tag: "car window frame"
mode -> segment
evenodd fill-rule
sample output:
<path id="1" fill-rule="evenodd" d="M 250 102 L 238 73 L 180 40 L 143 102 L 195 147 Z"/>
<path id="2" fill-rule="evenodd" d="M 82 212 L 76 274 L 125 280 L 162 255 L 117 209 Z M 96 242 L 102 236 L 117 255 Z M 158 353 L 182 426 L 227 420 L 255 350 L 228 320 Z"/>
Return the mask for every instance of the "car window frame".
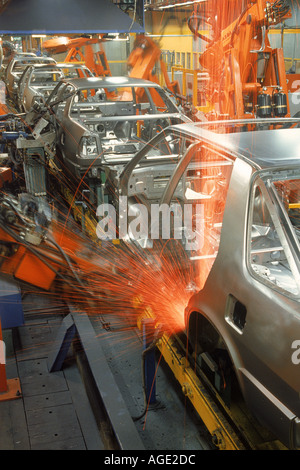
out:
<path id="1" fill-rule="evenodd" d="M 173 195 L 179 182 L 191 161 L 194 155 L 195 150 L 204 148 L 205 146 L 210 145 L 213 151 L 219 152 L 225 154 L 227 154 L 222 157 L 229 160 L 232 160 L 232 167 L 236 158 L 225 150 L 214 145 L 208 144 L 204 139 L 200 139 L 196 142 L 192 143 L 187 149 L 175 168 L 168 185 L 165 189 L 164 193 L 161 199 L 161 204 L 170 204 Z"/>
<path id="2" fill-rule="evenodd" d="M 287 224 L 282 225 L 282 220 L 283 212 L 279 202 L 275 194 L 270 185 L 271 180 L 267 178 L 264 171 L 255 173 L 252 179 L 249 196 L 247 219 L 246 242 L 246 263 L 247 269 L 252 278 L 276 292 L 294 300 L 300 300 L 300 267 L 298 262 L 295 262 L 295 258 L 293 255 L 293 249 L 291 245 L 291 234 L 289 226 L 290 222 L 286 220 Z M 258 186 L 265 199 L 266 204 L 276 231 L 278 232 L 279 241 L 285 252 L 290 269 L 294 278 L 294 270 L 296 270 L 295 282 L 299 292 L 296 294 L 281 287 L 266 278 L 255 272 L 252 266 L 251 251 L 252 231 L 254 208 L 255 191 Z M 276 173 L 272 175 L 272 182 L 281 179 L 274 177 Z"/>
<path id="3" fill-rule="evenodd" d="M 140 163 L 142 159 L 146 156 L 147 152 L 152 150 L 154 146 L 155 146 L 169 135 L 173 134 L 174 136 L 186 138 L 193 138 L 188 133 L 184 133 L 170 127 L 163 130 L 149 141 L 145 145 L 131 160 L 123 169 L 120 175 L 119 182 L 120 180 L 119 187 L 120 193 L 124 196 L 128 196 L 128 184 L 131 176 L 134 170 Z M 164 162 L 163 158 L 161 161 Z"/>

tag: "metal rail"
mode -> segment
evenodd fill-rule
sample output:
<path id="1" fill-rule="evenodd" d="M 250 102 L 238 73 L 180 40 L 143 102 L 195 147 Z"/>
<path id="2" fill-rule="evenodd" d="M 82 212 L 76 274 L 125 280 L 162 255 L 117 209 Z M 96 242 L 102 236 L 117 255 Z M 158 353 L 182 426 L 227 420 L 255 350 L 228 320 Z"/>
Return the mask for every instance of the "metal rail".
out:
<path id="1" fill-rule="evenodd" d="M 116 447 L 120 450 L 146 450 L 143 443 L 108 364 L 102 349 L 100 342 L 88 317 L 84 312 L 78 312 L 69 304 L 70 314 L 65 317 L 60 328 L 48 359 L 48 367 L 50 372 L 54 372 L 61 369 L 69 348 L 76 335 L 78 339 L 75 343 L 81 345 L 80 349 L 81 355 L 84 354 L 84 360 L 81 366 L 81 373 L 84 374 L 84 381 L 91 404 L 99 423 L 108 423 L 111 428 L 111 433 L 112 445 Z M 107 425 L 101 425 L 104 426 L 105 440 L 109 439 L 107 436 Z M 101 416 L 98 415 L 100 410 Z"/>
<path id="2" fill-rule="evenodd" d="M 158 348 L 181 386 L 183 393 L 189 399 L 211 435 L 213 443 L 221 450 L 246 450 L 253 447 L 250 444 L 246 445 L 241 439 L 223 413 L 219 409 L 217 404 L 212 398 L 191 367 L 186 357 L 178 349 L 175 341 L 164 334 L 159 344 L 158 342 Z"/>

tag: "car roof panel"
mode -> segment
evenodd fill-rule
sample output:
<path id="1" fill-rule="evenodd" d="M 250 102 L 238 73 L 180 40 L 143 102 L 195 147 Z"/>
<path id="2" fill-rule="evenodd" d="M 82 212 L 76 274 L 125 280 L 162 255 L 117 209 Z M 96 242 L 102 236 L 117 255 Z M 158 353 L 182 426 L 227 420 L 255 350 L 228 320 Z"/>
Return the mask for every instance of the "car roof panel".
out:
<path id="1" fill-rule="evenodd" d="M 284 126 L 280 129 L 262 129 L 243 131 L 237 131 L 238 126 L 232 128 L 232 132 L 222 132 L 221 124 L 226 127 L 226 122 L 218 123 L 211 122 L 209 123 L 191 123 L 172 126 L 179 132 L 185 133 L 189 137 L 212 143 L 237 156 L 245 158 L 249 163 L 261 168 L 265 168 L 277 166 L 288 166 L 300 164 L 300 128 L 287 128 L 287 126 L 295 123 L 300 124 L 300 119 L 286 120 L 282 121 Z M 236 124 L 240 124 L 237 120 Z M 221 131 L 218 128 L 220 125 Z M 212 130 L 213 126 L 216 129 Z"/>
<path id="2" fill-rule="evenodd" d="M 117 87 L 128 86 L 141 87 L 143 86 L 156 88 L 160 86 L 157 83 L 142 79 L 138 78 L 127 77 L 121 76 L 115 76 L 111 77 L 91 77 L 77 78 L 65 79 L 65 81 L 73 85 L 77 88 L 105 87 L 112 86 Z"/>

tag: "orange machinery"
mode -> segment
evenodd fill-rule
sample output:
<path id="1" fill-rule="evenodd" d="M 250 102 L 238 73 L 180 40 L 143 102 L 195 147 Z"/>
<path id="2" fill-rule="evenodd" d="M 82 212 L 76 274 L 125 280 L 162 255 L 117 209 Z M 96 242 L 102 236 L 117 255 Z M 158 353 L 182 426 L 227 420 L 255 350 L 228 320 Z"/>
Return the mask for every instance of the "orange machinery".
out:
<path id="1" fill-rule="evenodd" d="M 165 63 L 161 60 L 161 51 L 158 45 L 152 39 L 141 34 L 136 36 L 132 52 L 129 56 L 127 63 L 129 70 L 129 76 L 149 80 L 159 84 L 159 80 L 155 72 L 155 65 L 159 64 L 165 83 L 167 89 L 179 99 L 182 99 L 179 83 L 176 80 L 171 82 L 168 76 Z M 65 62 L 79 61 L 84 62 L 89 69 L 98 76 L 111 76 L 111 73 L 105 52 L 101 50 L 95 53 L 92 46 L 95 44 L 100 44 L 105 40 L 104 35 L 99 35 L 99 39 L 92 39 L 83 37 L 72 39 L 65 37 L 60 37 L 48 40 L 43 42 L 43 48 L 53 54 L 62 53 L 68 51 Z M 162 103 L 160 97 L 156 94 L 152 97 L 158 106 Z M 142 101 L 141 90 L 136 90 L 138 99 Z"/>
<path id="2" fill-rule="evenodd" d="M 161 51 L 157 43 L 147 36 L 141 34 L 136 36 L 132 51 L 127 61 L 127 64 L 130 70 L 128 75 L 135 78 L 139 78 L 159 83 L 159 79 L 155 73 L 155 68 L 156 64 L 159 64 L 165 83 L 167 89 L 175 95 L 180 95 L 180 87 L 178 81 L 170 81 L 165 64 L 161 58 Z"/>
<path id="3" fill-rule="evenodd" d="M 39 291 L 56 292 L 55 283 L 60 278 L 63 284 L 58 293 L 62 295 L 62 287 L 65 298 L 71 298 L 76 304 L 76 298 L 80 299 L 84 291 L 85 305 L 91 305 L 91 301 L 96 298 L 96 294 L 88 290 L 81 279 L 85 274 L 99 272 L 100 268 L 97 262 L 92 259 L 91 251 L 87 250 L 88 240 L 83 244 L 81 237 L 63 230 L 57 223 L 53 222 L 49 228 L 35 225 L 32 218 L 21 213 L 20 208 L 16 208 L 14 200 L 6 196 L 0 205 L 0 253 L 1 273 L 6 277 L 35 286 Z M 0 316 L 0 402 L 18 398 L 22 396 L 19 378 L 7 379 L 5 364 L 2 360 L 5 355 L 5 349 L 3 352 L 2 329 Z M 1 292 L 5 294 L 10 295 L 10 292 Z M 16 309 L 18 309 L 18 303 L 16 299 Z M 15 301 L 10 299 L 10 305 Z M 86 250 L 88 255 L 83 255 Z"/>
<path id="4" fill-rule="evenodd" d="M 1 272 L 16 279 L 37 287 L 43 290 L 48 291 L 52 289 L 55 280 L 63 279 L 65 288 L 70 287 L 73 292 L 82 292 L 82 287 L 79 277 L 85 274 L 98 271 L 97 256 L 94 261 L 91 256 L 92 250 L 88 251 L 89 241 L 82 236 L 70 232 L 53 220 L 49 226 L 36 226 L 29 217 L 21 213 L 20 209 L 13 209 L 14 204 L 9 204 L 5 202 L 0 205 L 0 252 Z M 85 258 L 82 252 L 83 246 L 88 254 Z"/>
<path id="5" fill-rule="evenodd" d="M 111 73 L 105 52 L 101 47 L 101 43 L 105 40 L 102 33 L 98 38 L 91 38 L 81 37 L 77 38 L 59 37 L 45 41 L 43 43 L 42 48 L 53 54 L 57 54 L 67 52 L 64 62 L 84 62 L 87 67 L 97 76 L 110 76 Z M 93 48 L 94 44 L 100 44 L 100 51 L 95 52 Z"/>
<path id="6" fill-rule="evenodd" d="M 207 118 L 243 119 L 247 118 L 276 116 L 281 117 L 289 115 L 287 80 L 282 49 L 272 49 L 268 36 L 268 29 L 290 16 L 290 10 L 286 0 L 221 0 L 209 0 L 198 4 L 189 20 L 189 26 L 194 35 L 205 41 L 206 45 L 205 51 L 200 55 L 200 64 L 209 74 L 209 81 L 205 91 L 213 110 Z M 211 31 L 210 37 L 202 33 L 208 27 Z"/>

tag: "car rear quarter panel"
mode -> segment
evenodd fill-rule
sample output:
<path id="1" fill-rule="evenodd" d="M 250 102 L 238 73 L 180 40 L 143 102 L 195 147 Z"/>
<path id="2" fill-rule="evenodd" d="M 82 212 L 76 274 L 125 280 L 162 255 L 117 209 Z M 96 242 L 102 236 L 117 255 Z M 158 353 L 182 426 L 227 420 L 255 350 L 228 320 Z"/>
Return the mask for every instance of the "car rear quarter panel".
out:
<path id="1" fill-rule="evenodd" d="M 199 311 L 210 320 L 224 340 L 232 359 L 245 398 L 251 410 L 259 414 L 259 418 L 273 428 L 280 426 L 284 428 L 281 413 L 276 414 L 279 402 L 292 414 L 300 416 L 300 366 L 292 362 L 292 344 L 294 340 L 300 340 L 300 320 L 299 303 L 278 292 L 253 277 L 248 268 L 246 260 L 247 240 L 247 224 L 251 182 L 254 173 L 251 166 L 238 159 L 234 165 L 227 198 L 223 221 L 219 250 L 215 261 L 203 289 L 193 297 L 186 312 Z M 230 295 L 247 307 L 246 322 L 243 329 L 239 329 L 230 321 L 228 309 Z M 281 429 L 285 436 L 289 433 L 289 418 L 287 418 L 285 430 Z"/>

